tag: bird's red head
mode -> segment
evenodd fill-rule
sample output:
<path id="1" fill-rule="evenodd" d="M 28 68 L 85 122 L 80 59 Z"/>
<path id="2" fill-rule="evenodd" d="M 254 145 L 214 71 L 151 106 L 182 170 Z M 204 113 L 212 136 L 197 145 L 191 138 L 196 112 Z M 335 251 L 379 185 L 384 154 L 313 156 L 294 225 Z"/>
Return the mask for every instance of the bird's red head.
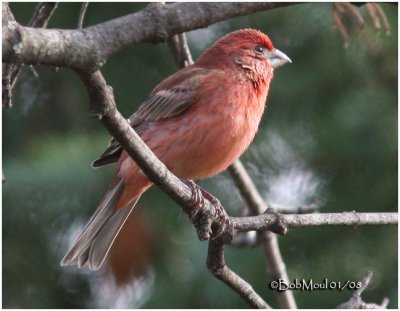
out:
<path id="1" fill-rule="evenodd" d="M 244 48 L 250 47 L 258 45 L 262 46 L 266 48 L 271 52 L 274 48 L 273 44 L 267 35 L 258 30 L 254 29 L 241 29 L 243 30 L 238 30 L 230 33 L 226 35 L 216 42 L 214 46 L 220 45 L 225 47 Z"/>
<path id="2" fill-rule="evenodd" d="M 291 61 L 285 54 L 276 49 L 268 36 L 260 31 L 253 29 L 242 29 L 230 33 L 221 38 L 212 46 L 201 54 L 197 62 L 197 65 L 209 67 L 216 65 L 232 66 L 232 60 L 234 60 L 238 57 L 247 57 L 267 60 L 267 63 L 273 68 L 279 67 Z"/>

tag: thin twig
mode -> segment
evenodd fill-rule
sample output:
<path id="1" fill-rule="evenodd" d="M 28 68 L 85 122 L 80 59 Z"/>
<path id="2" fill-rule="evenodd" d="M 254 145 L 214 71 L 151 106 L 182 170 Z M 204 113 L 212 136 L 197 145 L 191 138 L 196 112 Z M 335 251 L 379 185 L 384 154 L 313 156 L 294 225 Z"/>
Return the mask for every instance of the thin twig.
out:
<path id="1" fill-rule="evenodd" d="M 51 17 L 58 5 L 58 3 L 56 2 L 42 2 L 37 5 L 33 14 L 27 26 L 29 27 L 38 28 L 47 28 L 48 23 Z"/>
<path id="2" fill-rule="evenodd" d="M 252 215 L 258 215 L 264 213 L 267 209 L 263 199 L 259 193 L 242 163 L 238 160 L 228 168 L 228 172 L 229 172 L 235 184 L 248 207 Z"/>
<path id="3" fill-rule="evenodd" d="M 263 213 L 267 210 L 267 207 L 253 182 L 242 163 L 238 160 L 234 164 L 230 166 L 228 170 L 248 207 L 253 215 L 259 215 Z M 285 264 L 279 248 L 278 240 L 275 234 L 271 232 L 264 231 L 260 233 L 262 247 L 267 263 L 266 268 L 268 276 L 272 280 L 282 279 L 288 283 L 289 279 Z M 282 291 L 280 292 L 276 292 L 278 304 L 280 308 L 297 308 L 293 293 L 292 291 Z"/>
<path id="4" fill-rule="evenodd" d="M 175 35 L 171 37 L 171 38 L 167 40 L 168 45 L 176 61 L 180 67 L 184 67 L 193 64 L 193 60 L 187 43 L 186 37 L 184 33 L 180 33 L 182 34 Z"/>
<path id="5" fill-rule="evenodd" d="M 342 35 L 344 42 L 346 48 L 349 44 L 349 35 L 345 25 L 344 25 L 342 17 L 345 13 L 347 15 L 352 19 L 356 19 L 357 22 L 361 29 L 363 29 L 365 24 L 365 19 L 360 13 L 353 5 L 356 5 L 356 3 L 341 3 L 337 2 L 333 4 L 333 9 L 332 13 L 334 20 L 334 24 L 338 29 Z M 374 28 L 377 32 L 381 30 L 381 20 L 384 25 L 386 30 L 386 34 L 389 35 L 391 30 L 388 20 L 383 10 L 378 3 L 365 3 L 370 16 L 373 23 Z"/>
<path id="6" fill-rule="evenodd" d="M 380 21 L 376 14 L 375 10 L 375 6 L 371 3 L 367 3 L 366 6 L 368 10 L 374 25 L 375 30 L 378 31 L 381 29 Z"/>
<path id="7" fill-rule="evenodd" d="M 9 64 L 3 63 L 2 66 L 2 104 L 3 108 L 11 108 L 12 106 L 12 96 L 11 77 L 11 72 L 14 65 L 13 64 Z"/>
<path id="8" fill-rule="evenodd" d="M 367 303 L 362 300 L 361 295 L 363 292 L 368 286 L 372 278 L 373 274 L 370 270 L 366 274 L 360 283 L 361 283 L 361 285 L 354 293 L 351 298 L 347 302 L 343 303 L 336 308 L 341 309 L 386 309 L 389 303 L 389 299 L 385 297 L 380 305 L 373 303 Z"/>
<path id="9" fill-rule="evenodd" d="M 342 20 L 338 12 L 339 11 L 341 11 L 341 4 L 339 3 L 334 3 L 333 5 L 332 14 L 334 18 L 334 25 L 337 27 L 343 38 L 344 44 L 345 47 L 347 48 L 349 44 L 349 36 L 347 31 L 343 24 Z"/>
<path id="10" fill-rule="evenodd" d="M 253 307 L 258 308 L 271 308 L 254 290 L 250 284 L 245 281 L 236 274 L 226 266 L 224 259 L 224 254 L 223 250 L 224 246 L 224 241 L 220 238 L 209 241 L 207 261 L 207 267 L 212 274 L 226 284 L 235 291 Z"/>
<path id="11" fill-rule="evenodd" d="M 374 6 L 376 10 L 379 14 L 384 24 L 386 31 L 386 35 L 390 35 L 391 31 L 391 27 L 390 26 L 387 18 L 386 15 L 383 10 L 378 3 L 374 3 Z"/>
<path id="12" fill-rule="evenodd" d="M 359 213 L 352 211 L 354 212 L 330 213 L 322 213 L 304 214 L 300 215 L 296 214 L 285 214 L 278 216 L 285 222 L 287 229 L 306 227 L 325 226 L 349 226 L 354 227 L 368 225 L 398 225 L 398 213 Z M 259 216 L 243 217 L 230 217 L 232 223 L 233 229 L 238 232 L 269 230 L 276 225 L 277 217 L 268 213 Z"/>
<path id="13" fill-rule="evenodd" d="M 78 20 L 78 26 L 77 24 L 78 29 L 82 29 L 84 20 L 87 10 L 89 3 L 90 2 L 83 2 L 81 8 Z"/>
<path id="14" fill-rule="evenodd" d="M 340 32 L 342 36 L 344 41 L 345 47 L 348 47 L 349 43 L 349 34 L 346 27 L 343 22 L 343 16 L 346 15 L 352 20 L 356 19 L 356 21 L 362 30 L 365 24 L 365 19 L 356 8 L 354 8 L 353 4 L 347 3 L 343 3 L 335 2 L 333 6 L 332 14 L 334 19 L 334 24 Z M 374 27 L 378 32 L 381 28 L 380 20 L 376 14 L 378 13 L 382 20 L 385 26 L 387 33 L 390 33 L 390 28 L 385 14 L 379 5 L 375 3 L 365 3 L 368 10 L 374 25 Z"/>
<path id="15" fill-rule="evenodd" d="M 365 23 L 365 21 L 362 15 L 361 14 L 352 4 L 346 2 L 342 4 L 344 6 L 345 10 L 345 12 L 350 13 L 348 14 L 352 17 L 355 17 L 361 29 L 364 27 Z"/>

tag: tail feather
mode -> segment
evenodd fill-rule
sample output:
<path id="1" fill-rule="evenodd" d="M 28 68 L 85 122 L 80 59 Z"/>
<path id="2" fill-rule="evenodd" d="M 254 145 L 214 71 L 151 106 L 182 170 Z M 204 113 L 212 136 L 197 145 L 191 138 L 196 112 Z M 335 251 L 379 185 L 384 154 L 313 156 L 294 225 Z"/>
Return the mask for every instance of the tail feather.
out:
<path id="1" fill-rule="evenodd" d="M 120 208 L 115 212 L 115 205 L 123 191 L 124 186 L 122 180 L 115 185 L 104 199 L 95 212 L 73 246 L 64 257 L 61 262 L 62 266 L 77 264 L 80 267 L 88 266 L 91 270 L 98 270 L 102 264 L 117 235 L 128 217 L 131 213 L 139 198 L 139 196 L 130 202 L 128 206 Z"/>
<path id="2" fill-rule="evenodd" d="M 137 198 L 128 206 L 124 208 L 119 209 L 107 222 L 96 237 L 93 242 L 89 252 L 88 259 L 87 263 L 89 268 L 93 270 L 97 270 L 101 266 L 113 243 L 119 232 L 124 224 L 131 213 L 139 198 Z"/>

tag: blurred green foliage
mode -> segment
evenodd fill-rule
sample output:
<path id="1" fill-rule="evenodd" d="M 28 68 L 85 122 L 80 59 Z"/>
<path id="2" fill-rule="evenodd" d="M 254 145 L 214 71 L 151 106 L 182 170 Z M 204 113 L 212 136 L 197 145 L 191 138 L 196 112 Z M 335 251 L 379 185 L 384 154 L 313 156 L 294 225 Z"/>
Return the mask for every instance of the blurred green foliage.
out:
<path id="1" fill-rule="evenodd" d="M 276 177 L 293 169 L 306 170 L 313 175 L 319 187 L 311 189 L 300 173 L 300 184 L 311 200 L 319 203 L 321 212 L 357 211 L 362 212 L 384 212 L 397 211 L 397 146 L 398 26 L 397 5 L 381 4 L 393 29 L 390 36 L 375 32 L 365 6 L 359 9 L 368 24 L 363 31 L 353 28 L 350 33 L 350 47 L 345 49 L 338 31 L 334 29 L 330 3 L 295 5 L 230 20 L 187 34 L 194 57 L 221 35 L 240 28 L 258 28 L 269 35 L 277 47 L 291 57 L 294 63 L 278 70 L 272 83 L 268 107 L 255 142 L 243 158 L 261 192 L 268 198 Z M 112 176 L 113 167 L 93 171 L 88 164 L 103 151 L 109 137 L 100 123 L 89 118 L 87 97 L 77 77 L 69 70 L 37 67 L 38 79 L 25 67 L 14 92 L 12 109 L 3 111 L 3 166 L 6 182 L 3 186 L 3 308 L 86 308 L 95 295 L 90 285 L 97 273 L 78 273 L 74 268 L 59 268 L 59 261 L 68 248 L 64 238 L 74 221 L 86 221 L 99 202 Z M 377 226 L 356 228 L 326 227 L 291 230 L 287 236 L 279 238 L 282 251 L 291 278 L 338 281 L 359 281 L 369 269 L 374 272 L 373 283 L 363 295 L 365 300 L 380 303 L 383 297 L 390 297 L 390 308 L 397 308 L 398 260 L 397 227 Z M 147 308 L 244 308 L 248 306 L 235 293 L 211 276 L 205 267 L 207 245 L 198 241 L 192 227 L 174 203 L 157 189 L 152 189 L 142 198 L 141 211 L 149 217 L 154 229 L 155 253 L 149 265 L 155 277 L 147 297 L 140 306 Z M 119 109 L 128 117 L 157 83 L 177 69 L 167 47 L 163 44 L 142 44 L 113 56 L 103 68 L 104 75 L 114 89 Z M 265 272 L 265 261 L 260 248 L 236 249 L 226 246 L 226 262 L 252 285 L 270 304 L 277 306 Z M 87 26 L 140 10 L 145 3 L 90 3 L 85 22 Z M 294 293 L 299 306 L 305 308 L 332 308 L 351 297 L 352 291 L 326 291 L 298 292 Z M 239 215 L 241 202 L 228 175 L 224 174 L 200 183 L 220 198 L 230 214 Z M 49 24 L 50 28 L 76 28 L 80 3 L 61 3 Z M 36 3 L 10 3 L 17 20 L 23 24 L 29 20 Z M 279 139 L 290 152 L 275 152 L 274 137 Z M 290 193 L 290 183 L 282 189 Z"/>

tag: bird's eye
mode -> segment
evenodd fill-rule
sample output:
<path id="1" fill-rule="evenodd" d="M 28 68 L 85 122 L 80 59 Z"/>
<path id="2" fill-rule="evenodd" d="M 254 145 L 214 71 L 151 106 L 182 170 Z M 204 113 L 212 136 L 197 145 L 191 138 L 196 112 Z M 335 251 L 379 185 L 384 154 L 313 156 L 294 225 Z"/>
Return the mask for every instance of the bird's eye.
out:
<path id="1" fill-rule="evenodd" d="M 264 53 L 265 47 L 261 46 L 262 45 L 257 45 L 254 49 L 257 53 L 262 54 Z"/>

